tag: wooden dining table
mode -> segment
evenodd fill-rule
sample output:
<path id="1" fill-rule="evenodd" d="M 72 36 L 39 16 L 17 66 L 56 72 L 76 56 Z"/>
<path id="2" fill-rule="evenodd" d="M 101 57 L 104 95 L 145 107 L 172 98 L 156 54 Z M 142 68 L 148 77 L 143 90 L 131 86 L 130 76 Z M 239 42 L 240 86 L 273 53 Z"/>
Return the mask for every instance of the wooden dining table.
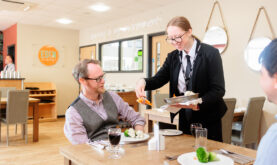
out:
<path id="1" fill-rule="evenodd" d="M 194 152 L 195 150 L 193 146 L 195 142 L 194 136 L 188 135 L 180 135 L 178 136 L 165 136 L 165 150 L 158 151 L 154 150 L 148 150 L 147 142 L 140 143 L 134 144 L 126 144 L 121 146 L 125 151 L 120 159 L 110 159 L 108 158 L 110 154 L 107 150 L 102 150 L 96 149 L 88 144 L 84 144 L 64 146 L 60 148 L 60 152 L 64 157 L 64 165 L 95 165 L 106 164 L 135 165 L 159 165 L 164 164 L 175 165 L 179 164 L 177 160 L 170 160 L 166 159 L 166 156 L 180 155 L 185 153 Z M 256 150 L 245 148 L 224 143 L 218 142 L 212 140 L 208 140 L 207 145 L 207 150 L 212 151 L 216 150 L 223 149 L 230 151 L 250 157 L 255 159 L 256 155 Z M 237 165 L 237 163 L 234 164 Z"/>
<path id="2" fill-rule="evenodd" d="M 33 115 L 32 113 L 33 117 L 33 142 L 38 142 L 39 140 L 39 107 L 38 105 L 40 101 L 39 99 L 31 98 L 29 98 L 29 108 L 30 106 L 33 110 Z M 1 98 L 1 108 L 6 108 L 7 100 L 7 98 Z"/>
<path id="3" fill-rule="evenodd" d="M 148 132 L 152 132 L 153 126 L 153 121 L 156 121 L 165 123 L 173 124 L 177 126 L 177 130 L 178 129 L 179 117 L 179 115 L 178 115 L 174 118 L 173 123 L 171 123 L 170 118 L 170 113 L 168 111 L 164 110 L 163 111 L 156 109 L 145 109 L 147 110 L 143 110 L 143 112 L 146 122 L 146 130 L 145 130 L 148 134 Z M 242 121 L 244 115 L 244 111 L 239 111 L 241 112 L 234 112 L 234 115 L 233 122 L 238 121 Z"/>

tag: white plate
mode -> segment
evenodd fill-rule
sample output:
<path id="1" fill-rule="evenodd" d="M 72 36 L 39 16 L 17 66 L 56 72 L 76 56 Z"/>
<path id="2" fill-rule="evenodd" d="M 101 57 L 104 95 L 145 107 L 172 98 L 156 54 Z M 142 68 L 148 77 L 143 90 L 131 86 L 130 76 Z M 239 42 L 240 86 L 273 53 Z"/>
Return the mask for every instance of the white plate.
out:
<path id="1" fill-rule="evenodd" d="M 173 129 L 161 129 L 160 131 L 160 135 L 161 134 L 165 136 L 172 136 L 181 135 L 183 132 L 179 130 Z"/>
<path id="2" fill-rule="evenodd" d="M 123 134 L 125 133 L 121 133 L 121 139 L 120 143 L 132 143 L 141 142 L 146 140 L 150 137 L 149 134 L 144 133 L 144 137 L 142 138 L 137 138 L 127 137 Z"/>
<path id="3" fill-rule="evenodd" d="M 189 152 L 191 153 L 186 153 L 179 156 L 177 160 L 181 165 L 234 165 L 234 161 L 230 158 L 220 154 L 217 154 L 217 156 L 219 159 L 219 161 L 210 162 L 206 163 L 202 163 L 198 161 L 197 157 L 195 152 Z"/>

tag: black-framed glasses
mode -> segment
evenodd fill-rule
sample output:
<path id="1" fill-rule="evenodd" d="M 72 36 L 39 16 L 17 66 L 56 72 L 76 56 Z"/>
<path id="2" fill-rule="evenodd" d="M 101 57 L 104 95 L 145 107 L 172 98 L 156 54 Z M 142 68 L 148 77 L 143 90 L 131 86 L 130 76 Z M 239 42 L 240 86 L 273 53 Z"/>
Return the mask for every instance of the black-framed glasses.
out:
<path id="1" fill-rule="evenodd" d="M 96 78 L 92 78 L 84 77 L 85 80 L 96 80 L 97 83 L 101 82 L 101 80 L 105 78 L 105 72 L 104 74 Z"/>
<path id="2" fill-rule="evenodd" d="M 175 38 L 168 38 L 167 36 L 166 40 L 169 44 L 170 42 L 170 44 L 175 42 L 178 43 L 182 42 L 182 37 L 183 37 L 185 33 L 183 34 L 182 35 Z"/>

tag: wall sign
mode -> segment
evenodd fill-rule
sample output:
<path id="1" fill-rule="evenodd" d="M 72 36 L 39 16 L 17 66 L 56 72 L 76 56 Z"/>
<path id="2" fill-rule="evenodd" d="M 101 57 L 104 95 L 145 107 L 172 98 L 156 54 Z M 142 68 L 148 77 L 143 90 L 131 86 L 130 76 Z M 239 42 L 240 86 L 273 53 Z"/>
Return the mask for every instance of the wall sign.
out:
<path id="1" fill-rule="evenodd" d="M 45 65 L 48 66 L 54 65 L 58 61 L 59 55 L 59 54 L 55 47 L 47 45 L 45 46 L 44 46 L 40 49 L 38 54 L 40 62 Z"/>

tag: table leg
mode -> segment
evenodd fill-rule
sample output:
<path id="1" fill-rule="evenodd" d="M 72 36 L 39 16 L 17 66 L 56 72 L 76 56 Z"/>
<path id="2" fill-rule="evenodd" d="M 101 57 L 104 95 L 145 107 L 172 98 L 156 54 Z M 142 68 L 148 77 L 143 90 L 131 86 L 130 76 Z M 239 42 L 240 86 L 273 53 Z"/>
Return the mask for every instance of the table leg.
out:
<path id="1" fill-rule="evenodd" d="M 72 164 L 71 160 L 67 159 L 69 158 L 64 157 L 64 165 L 72 165 Z"/>
<path id="2" fill-rule="evenodd" d="M 36 103 L 33 103 L 33 142 L 38 142 L 39 138 L 39 115 L 38 102 L 34 102 Z"/>
<path id="3" fill-rule="evenodd" d="M 145 124 L 146 128 L 146 133 L 148 133 L 152 132 L 152 128 L 153 122 L 152 120 L 149 120 L 149 114 L 144 113 L 146 114 L 145 115 L 146 125 Z"/>

